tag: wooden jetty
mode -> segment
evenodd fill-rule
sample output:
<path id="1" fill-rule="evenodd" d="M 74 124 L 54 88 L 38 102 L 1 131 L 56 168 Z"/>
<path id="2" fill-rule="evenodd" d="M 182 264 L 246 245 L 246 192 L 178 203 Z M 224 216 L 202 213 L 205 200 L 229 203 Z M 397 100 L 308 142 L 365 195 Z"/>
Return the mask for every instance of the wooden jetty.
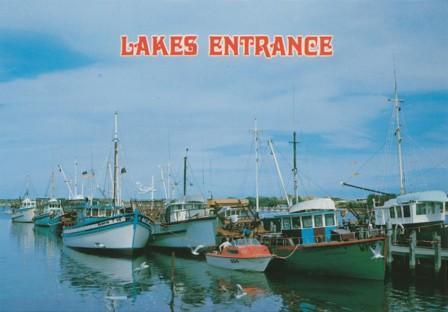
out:
<path id="1" fill-rule="evenodd" d="M 448 278 L 446 270 L 448 263 L 448 247 L 442 247 L 442 240 L 440 234 L 434 233 L 432 241 L 417 241 L 417 234 L 415 229 L 410 233 L 409 238 L 408 245 L 393 243 L 392 238 L 393 230 L 388 224 L 386 244 L 386 264 L 389 270 L 391 270 L 394 258 L 403 257 L 408 263 L 410 272 L 412 276 L 415 275 L 416 267 L 420 259 L 429 259 L 433 264 L 434 272 L 436 277 L 445 280 Z"/>

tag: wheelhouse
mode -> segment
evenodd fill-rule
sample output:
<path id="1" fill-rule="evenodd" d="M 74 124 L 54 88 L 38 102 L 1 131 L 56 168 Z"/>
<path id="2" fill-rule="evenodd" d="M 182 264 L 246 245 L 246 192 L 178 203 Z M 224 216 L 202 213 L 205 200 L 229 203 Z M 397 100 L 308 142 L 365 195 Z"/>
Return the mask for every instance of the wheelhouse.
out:
<path id="1" fill-rule="evenodd" d="M 375 207 L 375 223 L 380 226 L 385 225 L 389 222 L 393 225 L 400 225 L 426 223 L 443 222 L 445 218 L 446 203 L 448 199 L 445 193 L 441 191 L 426 191 L 428 192 L 408 193 L 410 194 L 401 195 L 393 199 L 386 201 L 383 206 Z"/>
<path id="2" fill-rule="evenodd" d="M 331 241 L 332 231 L 336 229 L 337 225 L 336 210 L 334 203 L 331 199 L 316 199 L 297 204 L 291 208 L 289 214 L 279 214 L 269 217 L 263 218 L 264 229 L 274 234 L 280 234 L 285 237 L 291 238 L 295 244 L 310 244 L 328 241 Z"/>
<path id="3" fill-rule="evenodd" d="M 167 205 L 165 213 L 165 217 L 166 221 L 170 223 L 175 222 L 179 222 L 186 221 L 192 219 L 207 217 L 213 214 L 213 209 L 209 208 L 201 198 L 186 197 L 182 200 L 173 202 Z"/>

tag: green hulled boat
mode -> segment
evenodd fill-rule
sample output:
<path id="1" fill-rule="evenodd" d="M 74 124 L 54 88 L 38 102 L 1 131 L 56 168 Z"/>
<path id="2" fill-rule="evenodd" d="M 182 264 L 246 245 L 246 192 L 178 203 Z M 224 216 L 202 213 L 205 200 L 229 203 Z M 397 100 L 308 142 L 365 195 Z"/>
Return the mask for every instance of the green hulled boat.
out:
<path id="1" fill-rule="evenodd" d="M 326 198 L 320 198 L 299 203 L 293 206 L 288 214 L 270 216 L 263 219 L 264 227 L 272 232 L 263 237 L 263 242 L 269 246 L 276 257 L 272 265 L 278 269 L 299 272 L 307 274 L 379 280 L 384 279 L 385 273 L 384 252 L 384 237 L 380 236 L 371 237 L 360 239 L 353 232 L 336 228 L 336 210 L 333 200 Z"/>

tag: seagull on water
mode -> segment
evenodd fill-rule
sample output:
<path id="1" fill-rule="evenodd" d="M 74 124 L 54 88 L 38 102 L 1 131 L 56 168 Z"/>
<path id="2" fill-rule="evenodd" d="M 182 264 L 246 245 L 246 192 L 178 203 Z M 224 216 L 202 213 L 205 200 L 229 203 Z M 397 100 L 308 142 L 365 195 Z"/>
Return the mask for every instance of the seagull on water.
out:
<path id="1" fill-rule="evenodd" d="M 144 262 L 140 264 L 140 266 L 134 269 L 134 272 L 139 272 L 148 268 L 150 266 L 145 263 L 147 262 Z"/>
<path id="2" fill-rule="evenodd" d="M 247 294 L 244 290 L 242 286 L 240 284 L 236 284 L 237 288 L 237 294 L 234 296 L 238 299 L 239 299 L 247 295 Z"/>

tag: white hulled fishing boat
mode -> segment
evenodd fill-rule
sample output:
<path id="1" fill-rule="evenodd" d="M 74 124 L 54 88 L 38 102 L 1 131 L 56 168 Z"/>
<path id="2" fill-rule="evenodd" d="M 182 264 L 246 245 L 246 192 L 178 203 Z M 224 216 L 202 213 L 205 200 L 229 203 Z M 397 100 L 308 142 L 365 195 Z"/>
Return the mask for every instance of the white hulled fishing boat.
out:
<path id="1" fill-rule="evenodd" d="M 178 200 L 171 202 L 166 205 L 165 214 L 164 218 L 153 224 L 153 232 L 148 244 L 153 247 L 164 248 L 187 249 L 194 248 L 198 246 L 207 247 L 212 247 L 216 245 L 216 233 L 218 224 L 218 220 L 214 210 L 206 205 L 205 201 L 202 197 L 194 196 L 186 196 L 187 155 L 184 158 L 184 175 L 183 192 L 184 196 Z"/>
<path id="2" fill-rule="evenodd" d="M 151 220 L 145 216 L 140 214 L 138 211 L 123 207 L 118 197 L 118 170 L 118 116 L 115 112 L 114 156 L 113 197 L 111 205 L 94 205 L 92 200 L 76 208 L 73 214 L 73 225 L 66 222 L 62 233 L 64 245 L 73 248 L 88 250 L 128 253 L 132 253 L 137 250 L 144 248 L 151 233 Z"/>
<path id="3" fill-rule="evenodd" d="M 36 201 L 29 198 L 28 196 L 28 192 L 27 192 L 24 199 L 22 200 L 21 205 L 18 209 L 14 211 L 11 217 L 12 221 L 12 222 L 31 223 L 33 222 L 34 214 L 36 207 Z"/>

